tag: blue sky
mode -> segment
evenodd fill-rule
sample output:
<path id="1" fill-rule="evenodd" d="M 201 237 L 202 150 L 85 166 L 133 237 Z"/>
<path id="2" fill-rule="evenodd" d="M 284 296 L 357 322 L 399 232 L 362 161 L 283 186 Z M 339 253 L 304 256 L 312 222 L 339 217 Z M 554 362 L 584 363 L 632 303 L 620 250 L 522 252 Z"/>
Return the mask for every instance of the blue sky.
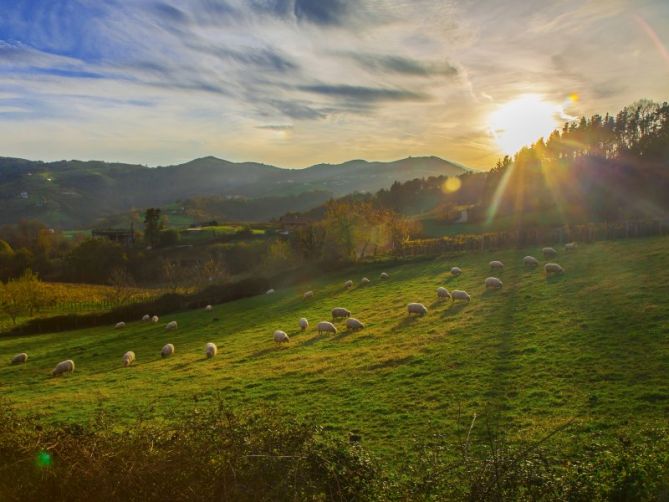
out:
<path id="1" fill-rule="evenodd" d="M 489 168 L 502 152 L 490 131 L 489 116 L 506 103 L 531 92 L 561 107 L 563 117 L 616 110 L 640 98 L 669 99 L 669 1 L 611 1 L 511 1 L 363 0 L 194 0 L 182 1 L 124 0 L 0 0 L 0 155 L 49 160 L 68 158 L 114 160 L 156 165 L 177 163 L 208 154 L 234 160 L 255 160 L 288 167 L 300 167 L 319 162 L 338 162 L 354 158 L 391 159 L 412 155 L 437 155 L 479 168 Z"/>

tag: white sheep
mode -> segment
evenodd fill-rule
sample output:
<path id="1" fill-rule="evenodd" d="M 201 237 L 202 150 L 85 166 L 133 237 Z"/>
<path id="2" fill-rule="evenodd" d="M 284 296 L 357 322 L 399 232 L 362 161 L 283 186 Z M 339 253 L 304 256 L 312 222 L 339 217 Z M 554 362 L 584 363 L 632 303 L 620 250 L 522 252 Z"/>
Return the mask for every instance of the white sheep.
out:
<path id="1" fill-rule="evenodd" d="M 462 272 L 461 268 L 455 266 L 451 268 L 450 272 L 452 276 L 457 277 L 462 274 Z"/>
<path id="2" fill-rule="evenodd" d="M 501 289 L 503 285 L 502 281 L 498 278 L 494 277 L 489 277 L 485 279 L 485 285 L 486 289 Z"/>
<path id="3" fill-rule="evenodd" d="M 207 358 L 212 358 L 217 355 L 218 350 L 216 344 L 210 342 L 206 344 L 205 348 L 205 352 L 204 352 Z"/>
<path id="4" fill-rule="evenodd" d="M 135 361 L 136 357 L 134 352 L 132 351 L 128 351 L 123 355 L 122 359 L 123 365 L 124 367 L 128 367 Z"/>
<path id="5" fill-rule="evenodd" d="M 525 256 L 522 260 L 524 265 L 529 268 L 533 268 L 537 267 L 539 263 L 537 259 L 532 256 Z"/>
<path id="6" fill-rule="evenodd" d="M 116 323 L 115 328 L 116 329 L 120 329 L 125 328 L 126 324 L 126 323 L 121 321 L 121 322 Z"/>
<path id="7" fill-rule="evenodd" d="M 455 290 L 451 292 L 451 297 L 453 302 L 458 301 L 464 301 L 468 303 L 471 301 L 470 295 L 466 292 L 462 290 Z"/>
<path id="8" fill-rule="evenodd" d="M 346 321 L 346 325 L 347 329 L 353 331 L 357 330 L 362 329 L 364 328 L 364 324 L 360 321 L 354 318 L 348 318 Z"/>
<path id="9" fill-rule="evenodd" d="M 348 309 L 340 307 L 337 307 L 332 309 L 332 316 L 333 320 L 335 320 L 341 318 L 347 318 L 351 316 L 351 312 Z"/>
<path id="10" fill-rule="evenodd" d="M 423 304 L 419 303 L 409 303 L 407 306 L 408 314 L 417 314 L 422 316 L 426 314 L 427 314 L 427 309 Z"/>
<path id="11" fill-rule="evenodd" d="M 144 322 L 146 322 L 150 321 L 151 318 L 149 314 L 145 314 L 142 318 L 143 323 Z"/>
<path id="12" fill-rule="evenodd" d="M 557 256 L 557 252 L 554 248 L 550 247 L 544 247 L 542 250 L 543 256 L 546 258 L 552 258 Z"/>
<path id="13" fill-rule="evenodd" d="M 178 328 L 178 324 L 176 320 L 175 320 L 168 322 L 165 327 L 165 330 L 169 331 L 174 330 L 175 330 Z"/>
<path id="14" fill-rule="evenodd" d="M 11 363 L 12 365 L 19 364 L 23 364 L 27 362 L 28 358 L 28 354 L 26 353 L 20 353 L 11 358 Z"/>
<path id="15" fill-rule="evenodd" d="M 546 263 L 544 267 L 545 272 L 549 275 L 554 274 L 563 274 L 564 270 L 559 264 L 555 263 Z"/>
<path id="16" fill-rule="evenodd" d="M 448 298 L 450 299 L 450 294 L 448 290 L 446 288 L 442 287 L 438 287 L 436 291 L 437 293 L 437 297 L 441 299 Z"/>
<path id="17" fill-rule="evenodd" d="M 156 315 L 155 315 L 151 317 L 151 322 L 154 323 L 158 323 L 159 321 L 159 317 Z"/>
<path id="18" fill-rule="evenodd" d="M 313 298 L 314 294 L 314 292 L 310 290 L 310 291 L 305 292 L 303 296 L 305 298 L 303 299 L 308 299 Z"/>
<path id="19" fill-rule="evenodd" d="M 276 291 L 274 289 L 270 288 L 270 289 L 266 291 L 266 294 L 272 294 Z"/>
<path id="20" fill-rule="evenodd" d="M 161 357 L 164 358 L 169 357 L 173 355 L 175 351 L 175 348 L 173 344 L 169 343 L 168 342 L 161 350 Z"/>
<path id="21" fill-rule="evenodd" d="M 208 305 L 205 307 L 205 311 L 210 312 L 214 309 L 213 308 L 212 305 Z"/>
<path id="22" fill-rule="evenodd" d="M 307 329 L 309 325 L 308 320 L 305 318 L 300 318 L 299 321 L 299 325 L 301 330 L 303 331 Z"/>
<path id="23" fill-rule="evenodd" d="M 489 262 L 489 266 L 491 270 L 496 270 L 500 271 L 503 270 L 504 266 L 504 265 L 501 261 L 497 260 L 492 260 L 494 261 Z"/>
<path id="24" fill-rule="evenodd" d="M 331 322 L 325 321 L 321 321 L 323 322 L 319 322 L 317 326 L 317 330 L 319 334 L 320 335 L 324 333 L 330 333 L 335 334 L 337 333 L 337 329 Z"/>
<path id="25" fill-rule="evenodd" d="M 566 251 L 573 251 L 577 249 L 578 248 L 578 244 L 575 242 L 568 242 L 570 243 L 566 243 L 565 246 L 564 245 Z"/>
<path id="26" fill-rule="evenodd" d="M 276 343 L 284 343 L 289 342 L 289 338 L 287 334 L 284 331 L 280 330 L 276 330 L 273 335 L 273 338 Z"/>
<path id="27" fill-rule="evenodd" d="M 66 360 L 57 364 L 55 368 L 52 370 L 51 375 L 55 377 L 68 373 L 72 373 L 75 369 L 75 365 L 73 360 Z"/>
<path id="28" fill-rule="evenodd" d="M 380 278 L 384 280 L 389 279 L 389 274 L 385 273 L 387 272 L 383 272 L 380 274 Z"/>
<path id="29" fill-rule="evenodd" d="M 362 285 L 366 285 L 370 283 L 370 281 L 367 277 L 363 277 L 360 282 L 361 282 Z"/>
<path id="30" fill-rule="evenodd" d="M 353 282 L 352 280 L 348 280 L 344 282 L 344 287 L 348 289 L 352 287 L 353 287 Z"/>

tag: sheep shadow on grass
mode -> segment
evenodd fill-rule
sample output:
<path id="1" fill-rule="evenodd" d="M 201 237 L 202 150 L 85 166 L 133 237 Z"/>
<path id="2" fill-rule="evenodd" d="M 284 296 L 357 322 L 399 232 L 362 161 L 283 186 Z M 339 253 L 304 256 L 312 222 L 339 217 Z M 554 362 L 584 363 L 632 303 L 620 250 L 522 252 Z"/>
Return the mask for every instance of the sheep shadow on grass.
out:
<path id="1" fill-rule="evenodd" d="M 329 334 L 318 334 L 309 339 L 304 341 L 301 345 L 306 346 L 310 346 L 315 344 L 325 339 L 329 338 Z"/>
<path id="2" fill-rule="evenodd" d="M 464 302 L 461 302 L 457 303 L 452 303 L 450 307 L 443 311 L 442 317 L 445 317 L 454 316 L 460 313 L 464 308 L 468 306 L 468 303 Z"/>
<path id="3" fill-rule="evenodd" d="M 332 339 L 332 341 L 338 341 L 348 337 L 355 334 L 362 330 L 357 330 L 345 329 L 347 330 L 342 330 L 337 333 Z"/>
<path id="4" fill-rule="evenodd" d="M 274 346 L 259 350 L 249 355 L 246 359 L 253 359 L 265 356 L 265 355 L 281 350 L 281 347 L 275 342 L 273 342 Z"/>
<path id="5" fill-rule="evenodd" d="M 429 309 L 435 309 L 438 307 L 447 305 L 451 301 L 446 298 L 439 298 L 435 300 L 429 305 Z"/>
<path id="6" fill-rule="evenodd" d="M 553 274 L 547 275 L 545 280 L 547 284 L 555 284 L 563 282 L 565 279 L 565 275 L 564 273 L 562 274 Z"/>
<path id="7" fill-rule="evenodd" d="M 415 315 L 407 315 L 401 319 L 397 324 L 394 329 L 403 329 L 408 327 L 414 324 L 423 316 Z"/>
<path id="8" fill-rule="evenodd" d="M 499 289 L 487 289 L 481 294 L 481 298 L 484 299 L 491 298 L 499 294 L 501 294 L 501 288 Z"/>

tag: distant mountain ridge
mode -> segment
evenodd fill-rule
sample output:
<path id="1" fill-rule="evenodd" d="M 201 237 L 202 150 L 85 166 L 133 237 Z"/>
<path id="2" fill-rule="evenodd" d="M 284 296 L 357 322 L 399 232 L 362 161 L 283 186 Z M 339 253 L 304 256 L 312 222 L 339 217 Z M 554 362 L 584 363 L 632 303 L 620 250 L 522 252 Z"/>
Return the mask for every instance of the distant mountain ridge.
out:
<path id="1" fill-rule="evenodd" d="M 36 218 L 52 226 L 67 228 L 92 225 L 99 218 L 133 209 L 160 206 L 195 197 L 216 196 L 236 196 L 249 198 L 272 197 L 318 191 L 326 191 L 337 197 L 353 192 L 372 192 L 388 187 L 394 182 L 424 177 L 445 175 L 454 176 L 466 172 L 468 168 L 436 157 L 412 157 L 390 162 L 354 160 L 339 164 L 319 164 L 303 169 L 286 169 L 254 162 L 236 163 L 210 156 L 175 165 L 150 168 L 142 165 L 93 161 L 68 161 L 46 162 L 0 157 L 0 223 L 11 223 L 23 218 Z"/>

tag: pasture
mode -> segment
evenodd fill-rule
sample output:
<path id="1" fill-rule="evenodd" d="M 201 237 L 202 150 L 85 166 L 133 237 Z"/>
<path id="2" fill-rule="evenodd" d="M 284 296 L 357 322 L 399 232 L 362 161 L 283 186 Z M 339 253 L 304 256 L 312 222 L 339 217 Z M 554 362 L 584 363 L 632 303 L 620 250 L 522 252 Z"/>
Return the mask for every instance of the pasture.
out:
<path id="1" fill-rule="evenodd" d="M 310 415 L 338 435 L 358 431 L 366 447 L 385 458 L 411 447 L 413 437 L 426 438 L 433 434 L 454 435 L 459 418 L 494 414 L 514 436 L 537 437 L 573 418 L 573 430 L 592 435 L 615 435 L 617 431 L 665 423 L 669 414 L 669 237 L 582 244 L 576 252 L 566 253 L 561 246 L 556 260 L 567 273 L 548 279 L 541 268 L 526 271 L 520 259 L 529 253 L 545 263 L 539 248 L 467 254 L 387 265 L 376 263 L 325 276 L 293 288 L 213 307 L 213 312 L 193 311 L 166 316 L 157 325 L 124 318 L 127 328 L 116 330 L 111 326 L 54 334 L 0 338 L 0 396 L 9 400 L 19 412 L 37 414 L 49 422 L 86 422 L 101 408 L 120 423 L 129 423 L 140 414 L 150 420 L 163 421 L 170 410 L 203 405 L 219 397 L 233 407 L 244 408 L 272 405 L 298 417 Z M 315 324 L 329 319 L 333 307 L 346 307 L 367 326 L 359 332 L 347 332 L 341 320 L 336 335 L 318 335 Z M 464 289 L 472 296 L 469 305 L 437 300 L 436 288 Z M 73 358 L 77 371 L 60 379 L 48 377 L 57 361 Z M 423 317 L 407 316 L 406 304 L 421 301 L 430 311 Z M 484 278 L 496 274 L 504 283 L 502 290 L 485 292 Z M 30 358 L 26 365 L 9 366 L 10 357 L 25 350 Z M 122 368 L 121 357 L 127 350 L 134 350 L 138 360 L 129 368 Z M 276 329 L 287 331 L 291 342 L 276 345 L 271 336 Z M 494 258 L 505 262 L 504 272 L 491 274 L 487 263 Z M 209 360 L 203 355 L 206 342 L 218 344 L 218 356 Z M 168 342 L 175 344 L 176 354 L 164 360 L 159 350 Z M 164 331 L 165 323 L 176 319 L 180 327 L 175 331 Z M 449 270 L 455 264 L 464 270 L 460 278 L 451 277 Z M 311 327 L 301 333 L 298 318 L 307 317 Z M 366 287 L 359 284 L 363 275 L 372 280 Z M 342 286 L 348 278 L 355 282 L 350 290 Z M 314 298 L 305 300 L 302 294 L 313 289 Z M 388 281 L 378 279 L 383 270 L 390 274 Z"/>

